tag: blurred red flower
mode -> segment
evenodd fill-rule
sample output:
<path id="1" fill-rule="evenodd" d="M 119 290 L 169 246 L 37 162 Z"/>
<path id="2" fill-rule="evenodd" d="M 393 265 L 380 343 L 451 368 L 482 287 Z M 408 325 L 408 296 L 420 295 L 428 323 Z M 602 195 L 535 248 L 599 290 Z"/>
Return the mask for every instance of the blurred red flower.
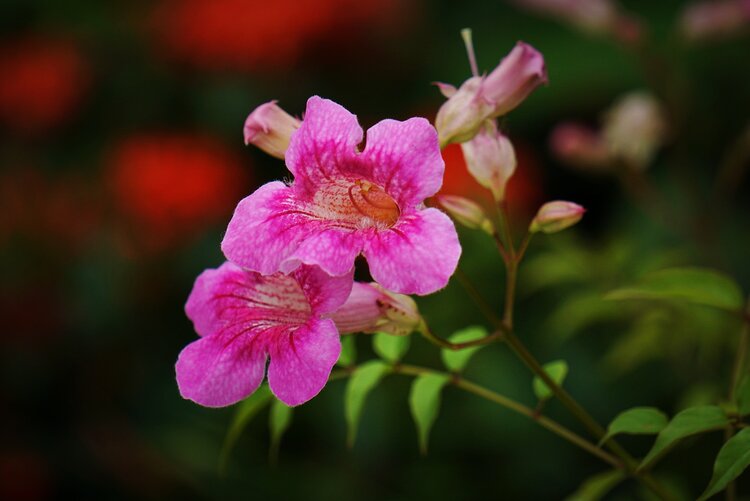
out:
<path id="1" fill-rule="evenodd" d="M 199 135 L 162 133 L 137 135 L 120 141 L 115 147 L 108 166 L 115 204 L 119 213 L 132 228 L 137 247 L 157 250 L 199 233 L 215 222 L 228 220 L 233 208 L 247 188 L 248 174 L 231 151 L 214 138 Z"/>
<path id="2" fill-rule="evenodd" d="M 506 197 L 512 218 L 528 218 L 532 216 L 543 201 L 544 196 L 537 162 L 532 152 L 524 144 L 514 140 L 514 145 L 518 162 L 516 170 L 508 183 L 506 190 Z M 491 208 L 494 203 L 491 192 L 476 182 L 468 171 L 461 148 L 459 144 L 450 144 L 441 151 L 446 165 L 443 185 L 439 194 L 454 195 L 459 195 L 476 201 L 486 208 Z"/>
<path id="3" fill-rule="evenodd" d="M 397 2 L 393 0 L 372 1 L 330 0 L 163 0 L 155 12 L 153 27 L 159 42 L 172 56 L 202 68 L 247 70 L 285 67 L 299 59 L 310 45 L 332 36 L 361 34 L 362 26 L 384 25 L 392 21 Z"/>
<path id="4" fill-rule="evenodd" d="M 46 132 L 51 128 L 60 124 L 70 117 L 79 105 L 90 80 L 90 69 L 87 62 L 74 44 L 69 41 L 36 37 L 28 37 L 5 43 L 0 49 L 0 120 L 9 127 L 21 133 L 33 134 Z"/>

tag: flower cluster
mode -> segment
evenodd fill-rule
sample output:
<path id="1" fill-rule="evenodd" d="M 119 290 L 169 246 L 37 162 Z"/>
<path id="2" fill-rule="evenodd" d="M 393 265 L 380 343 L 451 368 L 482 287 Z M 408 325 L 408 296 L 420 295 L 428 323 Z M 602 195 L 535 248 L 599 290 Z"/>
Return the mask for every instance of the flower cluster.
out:
<path id="1" fill-rule="evenodd" d="M 440 190 L 444 168 L 435 128 L 425 118 L 381 121 L 366 132 L 366 146 L 360 150 L 364 134 L 354 115 L 333 101 L 315 97 L 309 99 L 303 121 L 295 120 L 272 102 L 262 106 L 250 115 L 245 125 L 245 139 L 277 157 L 283 157 L 294 179 L 289 185 L 278 181 L 267 183 L 239 203 L 221 245 L 228 262 L 217 269 L 204 272 L 196 282 L 185 309 L 201 338 L 182 350 L 176 366 L 178 385 L 183 396 L 206 406 L 226 406 L 245 398 L 261 384 L 268 357 L 268 382 L 273 393 L 289 406 L 303 403 L 321 391 L 340 352 L 339 333 L 381 331 L 398 335 L 407 334 L 419 326 L 421 319 L 413 301 L 403 294 L 430 294 L 446 286 L 457 265 L 461 250 L 453 221 L 437 208 L 425 208 L 423 201 Z M 361 254 L 367 260 L 374 284 L 353 283 L 354 261 Z"/>

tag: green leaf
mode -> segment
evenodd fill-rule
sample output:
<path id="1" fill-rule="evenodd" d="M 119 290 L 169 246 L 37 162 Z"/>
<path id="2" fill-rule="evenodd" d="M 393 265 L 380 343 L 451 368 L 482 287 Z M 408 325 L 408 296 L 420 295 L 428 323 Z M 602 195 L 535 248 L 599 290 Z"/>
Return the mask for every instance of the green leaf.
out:
<path id="1" fill-rule="evenodd" d="M 603 497 L 619 483 L 626 478 L 625 472 L 621 469 L 616 469 L 592 476 L 585 480 L 574 493 L 567 497 L 565 501 L 597 501 Z"/>
<path id="2" fill-rule="evenodd" d="M 413 382 L 409 398 L 410 409 L 416 425 L 418 434 L 421 453 L 426 454 L 430 430 L 436 419 L 439 411 L 441 390 L 450 379 L 449 375 L 431 373 L 419 376 Z"/>
<path id="3" fill-rule="evenodd" d="M 271 402 L 273 396 L 267 385 L 262 385 L 252 394 L 237 405 L 235 414 L 226 435 L 220 456 L 220 471 L 225 471 L 229 458 L 231 452 L 242 433 L 245 428 L 255 415 L 256 415 L 267 405 Z"/>
<path id="4" fill-rule="evenodd" d="M 600 442 L 600 445 L 604 443 L 610 438 L 617 434 L 623 433 L 628 434 L 657 434 L 668 425 L 668 419 L 666 415 L 658 409 L 651 407 L 635 407 L 618 414 L 608 426 L 607 433 Z"/>
<path id="5" fill-rule="evenodd" d="M 737 401 L 738 411 L 740 415 L 745 415 L 750 414 L 750 375 L 749 377 L 745 377 L 739 386 L 737 392 Z"/>
<path id="6" fill-rule="evenodd" d="M 712 478 L 706 490 L 698 500 L 705 500 L 724 489 L 728 484 L 739 476 L 750 464 L 750 429 L 745 428 L 728 440 L 719 451 L 714 466 Z"/>
<path id="7" fill-rule="evenodd" d="M 379 360 L 373 360 L 363 364 L 356 369 L 349 380 L 347 384 L 345 395 L 345 416 L 348 430 L 347 435 L 347 442 L 350 447 L 354 444 L 363 407 L 367 396 L 378 383 L 390 370 L 390 366 Z"/>
<path id="8" fill-rule="evenodd" d="M 354 335 L 346 335 L 341 337 L 341 352 L 338 360 L 337 365 L 344 367 L 352 366 L 356 361 L 356 340 Z"/>
<path id="9" fill-rule="evenodd" d="M 646 275 L 639 283 L 612 291 L 604 297 L 613 300 L 636 299 L 676 299 L 683 300 L 696 304 L 732 311 L 740 310 L 743 305 L 743 296 L 740 288 L 730 277 L 710 269 L 686 267 L 665 269 Z"/>
<path id="10" fill-rule="evenodd" d="M 553 381 L 559 385 L 562 385 L 568 373 L 568 365 L 563 359 L 547 363 L 543 367 L 545 371 Z M 533 391 L 539 400 L 546 400 L 552 396 L 552 392 L 542 380 L 536 375 L 533 380 Z"/>
<path id="11" fill-rule="evenodd" d="M 444 364 L 450 371 L 459 372 L 464 369 L 466 365 L 475 352 L 479 350 L 482 346 L 475 346 L 456 351 L 446 349 L 441 351 L 441 356 Z M 456 332 L 448 338 L 451 343 L 461 343 L 468 342 L 487 337 L 488 333 L 485 328 L 477 326 L 471 326 Z"/>
<path id="12" fill-rule="evenodd" d="M 278 456 L 278 452 L 282 436 L 291 423 L 293 408 L 288 406 L 279 400 L 274 400 L 269 415 L 269 425 L 271 438 L 270 453 L 271 461 L 275 463 Z"/>
<path id="13" fill-rule="evenodd" d="M 689 436 L 723 428 L 728 424 L 728 420 L 723 410 L 716 406 L 701 406 L 686 409 L 676 415 L 670 422 L 659 434 L 652 448 L 639 466 L 639 470 L 649 467 L 680 440 Z"/>
<path id="14" fill-rule="evenodd" d="M 382 333 L 375 333 L 373 336 L 373 347 L 376 354 L 385 360 L 392 363 L 396 363 L 404 356 L 408 349 L 410 344 L 410 336 L 397 336 L 392 334 Z"/>

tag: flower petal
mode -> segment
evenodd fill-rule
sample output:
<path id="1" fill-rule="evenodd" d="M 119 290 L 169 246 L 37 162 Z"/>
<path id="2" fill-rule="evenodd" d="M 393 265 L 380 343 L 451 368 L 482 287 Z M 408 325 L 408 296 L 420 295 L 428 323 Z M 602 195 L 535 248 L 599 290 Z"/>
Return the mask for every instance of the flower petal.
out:
<path id="1" fill-rule="evenodd" d="M 435 194 L 441 187 L 445 166 L 439 149 L 437 131 L 425 118 L 412 118 L 406 121 L 384 120 L 371 127 L 367 132 L 366 146 L 362 156 L 363 161 L 370 165 L 372 181 L 378 184 L 398 203 L 402 210 L 420 203 L 426 198 Z"/>
<path id="2" fill-rule="evenodd" d="M 455 227 L 449 217 L 435 208 L 428 208 L 405 217 L 390 230 L 376 233 L 373 238 L 366 241 L 364 254 L 368 262 L 371 275 L 380 285 L 392 291 L 404 294 L 414 294 L 425 295 L 436 291 L 446 286 L 450 277 L 454 273 L 461 253 L 461 249 Z"/>
<path id="3" fill-rule="evenodd" d="M 315 230 L 310 232 L 294 251 L 280 264 L 279 269 L 287 274 L 297 268 L 300 264 L 317 265 L 330 275 L 335 276 L 347 275 L 352 271 L 355 259 L 362 249 L 362 239 L 360 233 L 356 231 L 341 230 L 336 228 L 327 228 L 328 222 L 316 220 L 310 220 L 309 227 L 315 226 Z"/>
<path id="4" fill-rule="evenodd" d="M 355 115 L 333 101 L 314 96 L 308 100 L 306 109 L 301 126 L 292 136 L 285 155 L 287 167 L 295 176 L 294 189 L 301 196 L 311 196 L 320 182 L 341 177 L 339 170 L 340 166 L 350 164 L 357 153 L 357 145 L 362 141 L 363 133 Z"/>
<path id="5" fill-rule="evenodd" d="M 228 342 L 220 336 L 208 336 L 200 339 L 186 346 L 180 353 L 175 368 L 180 393 L 185 398 L 207 407 L 222 407 L 238 402 L 256 390 L 262 382 L 265 367 L 266 353 L 261 349 L 254 349 L 246 343 L 246 336 L 238 336 Z"/>
<path id="6" fill-rule="evenodd" d="M 281 262 L 292 254 L 306 237 L 320 226 L 320 222 L 314 220 L 300 211 L 296 203 L 292 189 L 281 182 L 269 182 L 262 186 L 252 194 L 240 201 L 230 222 L 221 245 L 222 251 L 229 260 L 241 266 L 266 275 L 277 272 Z"/>
<path id="7" fill-rule="evenodd" d="M 270 359 L 268 371 L 268 379 L 271 390 L 279 399 L 288 405 L 295 406 L 308 401 L 320 392 L 326 383 L 332 368 L 340 355 L 341 346 L 338 332 L 332 319 L 312 319 L 306 324 L 284 336 L 279 336 L 270 347 Z"/>
<path id="8" fill-rule="evenodd" d="M 354 270 L 353 265 L 348 273 L 340 276 L 331 276 L 316 266 L 300 266 L 293 274 L 309 302 L 313 315 L 322 315 L 334 312 L 345 303 L 352 290 Z"/>

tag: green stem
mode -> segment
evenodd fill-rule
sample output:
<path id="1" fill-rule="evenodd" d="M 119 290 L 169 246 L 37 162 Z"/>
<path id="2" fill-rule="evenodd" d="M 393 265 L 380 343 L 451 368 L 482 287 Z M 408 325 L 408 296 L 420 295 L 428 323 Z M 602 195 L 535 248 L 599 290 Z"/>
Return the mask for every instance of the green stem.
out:
<path id="1" fill-rule="evenodd" d="M 507 332 L 504 328 L 500 328 L 496 331 L 488 336 L 476 340 L 459 343 L 453 343 L 436 335 L 432 332 L 424 321 L 423 321 L 418 330 L 426 339 L 441 348 L 456 351 L 471 347 L 487 345 L 503 339 L 506 332 Z"/>
<path id="2" fill-rule="evenodd" d="M 517 254 L 513 244 L 509 222 L 507 203 L 499 203 L 500 221 L 504 229 L 508 255 L 511 259 L 505 259 L 506 269 L 506 282 L 505 301 L 503 319 L 506 329 L 503 338 L 514 353 L 522 360 L 525 365 L 549 387 L 553 394 L 598 442 L 606 435 L 606 430 L 565 390 L 554 381 L 516 335 L 513 331 L 513 310 L 515 298 L 515 291 L 518 267 L 528 245 L 527 241 L 522 242 Z M 608 439 L 604 443 L 609 450 L 621 459 L 628 473 L 638 479 L 660 498 L 666 500 L 673 498 L 646 472 L 637 472 L 638 462 L 623 448 L 614 439 Z M 528 235 L 524 240 L 531 239 Z"/>
<path id="3" fill-rule="evenodd" d="M 456 272 L 456 278 L 466 291 L 470 297 L 481 311 L 484 316 L 497 328 L 502 328 L 503 326 L 502 322 L 485 299 L 481 295 L 475 285 L 471 281 L 463 270 L 459 267 Z"/>
<path id="4" fill-rule="evenodd" d="M 454 386 L 492 402 L 531 419 L 546 429 L 593 455 L 615 467 L 622 468 L 622 464 L 617 458 L 553 420 L 544 416 L 537 416 L 534 410 L 505 396 L 459 377 L 453 376 L 451 382 Z M 398 365 L 394 367 L 394 372 L 407 375 L 419 376 L 426 374 L 448 374 L 422 367 L 409 365 Z"/>

